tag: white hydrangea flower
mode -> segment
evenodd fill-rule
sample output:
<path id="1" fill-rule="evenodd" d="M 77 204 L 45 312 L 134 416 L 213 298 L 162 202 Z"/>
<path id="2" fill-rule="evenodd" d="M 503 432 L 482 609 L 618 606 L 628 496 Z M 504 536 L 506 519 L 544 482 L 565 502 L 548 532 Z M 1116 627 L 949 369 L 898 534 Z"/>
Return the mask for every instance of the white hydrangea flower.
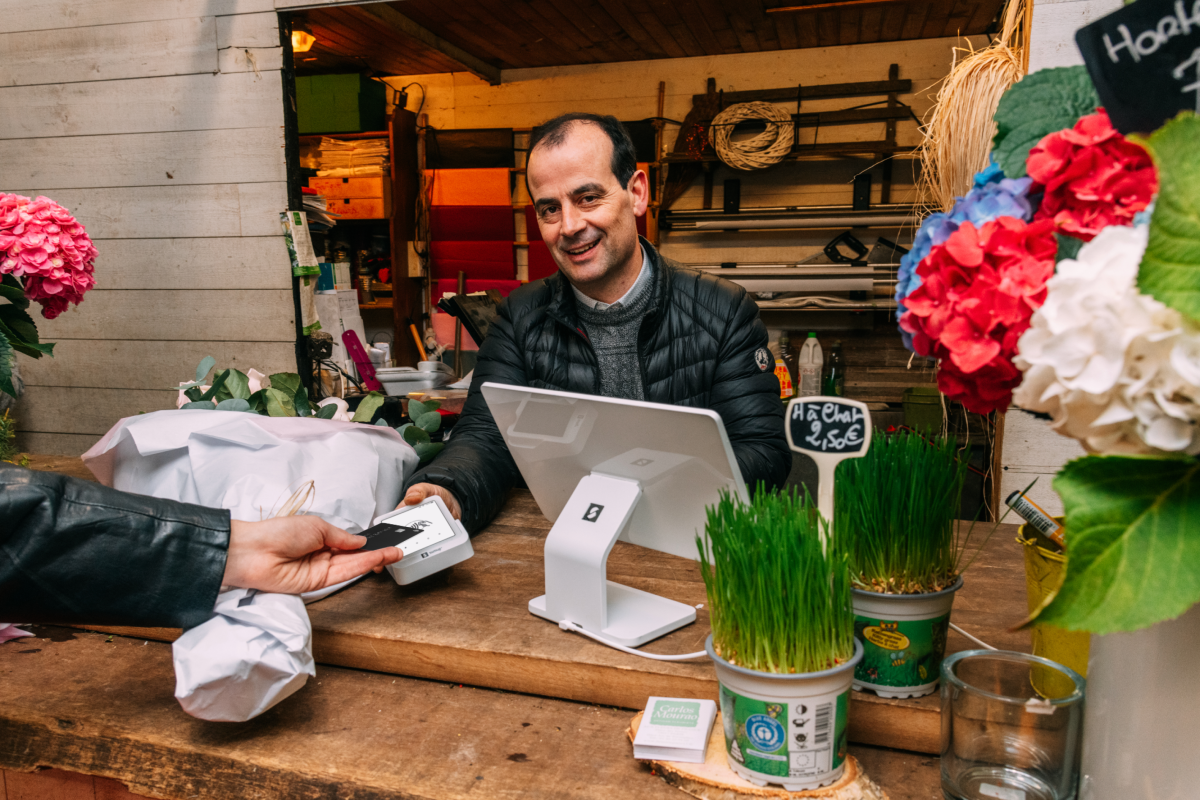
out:
<path id="1" fill-rule="evenodd" d="M 1047 283 L 1047 298 L 1020 339 L 1015 363 L 1026 375 L 1013 397 L 1019 407 L 1051 414 L 1055 431 L 1080 441 L 1089 452 L 1111 454 L 1200 453 L 1197 424 L 1200 419 L 1200 328 L 1176 311 L 1136 289 L 1136 274 L 1147 243 L 1148 227 L 1111 226 L 1081 248 L 1076 259 L 1059 262 L 1056 275 Z"/>

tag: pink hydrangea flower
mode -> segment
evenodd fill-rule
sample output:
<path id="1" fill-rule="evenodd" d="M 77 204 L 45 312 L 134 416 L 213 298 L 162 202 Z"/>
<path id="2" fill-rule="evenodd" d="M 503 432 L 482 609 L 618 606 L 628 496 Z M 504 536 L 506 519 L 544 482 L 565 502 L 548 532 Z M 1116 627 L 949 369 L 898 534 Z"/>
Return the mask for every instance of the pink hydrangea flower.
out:
<path id="1" fill-rule="evenodd" d="M 0 274 L 10 274 L 21 280 L 27 297 L 41 304 L 43 316 L 51 320 L 67 309 L 70 303 L 79 304 L 85 293 L 95 285 L 93 266 L 98 252 L 84 229 L 65 208 L 42 196 L 32 199 L 17 194 L 0 193 Z"/>

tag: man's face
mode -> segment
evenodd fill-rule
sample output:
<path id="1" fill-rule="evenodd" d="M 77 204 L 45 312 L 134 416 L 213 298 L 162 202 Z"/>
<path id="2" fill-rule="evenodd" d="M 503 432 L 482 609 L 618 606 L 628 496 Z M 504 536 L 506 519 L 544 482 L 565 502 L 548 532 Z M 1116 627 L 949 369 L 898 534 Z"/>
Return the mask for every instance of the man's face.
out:
<path id="1" fill-rule="evenodd" d="M 645 212 L 648 199 L 648 182 L 644 172 L 636 172 L 626 188 L 622 188 L 611 167 L 612 143 L 599 125 L 575 121 L 568 130 L 566 139 L 561 145 L 550 147 L 540 143 L 530 154 L 527 167 L 528 184 L 537 214 L 541 234 L 559 268 L 576 287 L 598 300 L 609 303 L 620 297 L 637 278 L 641 265 L 635 218 Z"/>

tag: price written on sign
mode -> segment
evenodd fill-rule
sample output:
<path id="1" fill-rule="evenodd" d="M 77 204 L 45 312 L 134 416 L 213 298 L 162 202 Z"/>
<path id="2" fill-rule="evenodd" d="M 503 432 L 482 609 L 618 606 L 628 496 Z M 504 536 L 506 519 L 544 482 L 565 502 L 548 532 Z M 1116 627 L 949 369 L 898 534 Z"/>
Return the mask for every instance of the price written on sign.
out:
<path id="1" fill-rule="evenodd" d="M 1076 40 L 1098 94 L 1114 126 L 1122 133 L 1153 131 L 1182 110 L 1200 111 L 1200 0 L 1139 0 L 1077 31 Z"/>
<path id="2" fill-rule="evenodd" d="M 864 452 L 868 443 L 867 434 L 868 418 L 862 409 L 856 404 L 834 399 L 823 399 L 792 403 L 788 422 L 790 437 L 793 449 L 821 453 L 851 454 Z"/>

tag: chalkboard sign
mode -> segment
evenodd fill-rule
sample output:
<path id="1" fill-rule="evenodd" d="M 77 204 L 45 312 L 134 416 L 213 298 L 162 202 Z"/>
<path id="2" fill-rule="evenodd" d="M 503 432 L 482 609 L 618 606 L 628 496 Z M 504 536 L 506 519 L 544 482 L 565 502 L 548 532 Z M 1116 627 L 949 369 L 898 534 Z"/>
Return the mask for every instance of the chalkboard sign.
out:
<path id="1" fill-rule="evenodd" d="M 1101 100 L 1115 128 L 1124 134 L 1153 131 L 1182 110 L 1200 111 L 1200 3 L 1193 0 L 1140 0 L 1076 31 L 1076 41 Z"/>
<path id="2" fill-rule="evenodd" d="M 868 432 L 869 418 L 864 408 L 858 403 L 837 398 L 805 398 L 792 404 L 789 409 L 788 427 L 789 443 L 792 449 L 811 453 L 854 454 L 864 452 L 869 443 Z"/>

